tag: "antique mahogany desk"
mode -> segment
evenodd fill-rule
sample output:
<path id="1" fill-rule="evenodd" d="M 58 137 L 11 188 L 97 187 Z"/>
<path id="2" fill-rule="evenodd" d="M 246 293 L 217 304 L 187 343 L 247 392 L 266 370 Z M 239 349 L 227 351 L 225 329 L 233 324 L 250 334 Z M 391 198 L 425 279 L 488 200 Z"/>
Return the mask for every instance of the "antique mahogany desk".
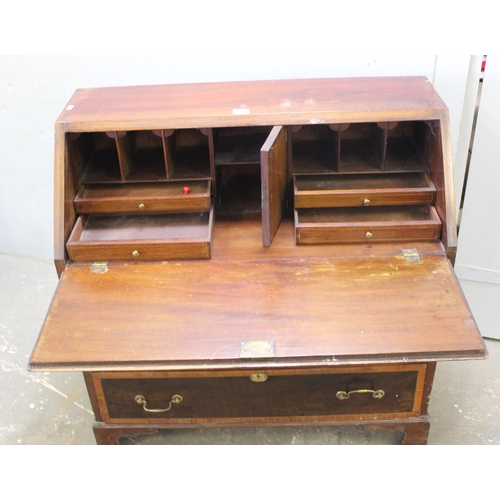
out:
<path id="1" fill-rule="evenodd" d="M 427 79 L 419 77 L 236 82 L 77 90 L 57 121 L 55 135 L 55 261 L 60 281 L 30 361 L 30 370 L 82 371 L 95 415 L 94 432 L 98 443 L 118 443 L 121 437 L 189 426 L 319 425 L 363 425 L 403 434 L 403 443 L 426 443 L 430 422 L 427 410 L 436 362 L 485 358 L 485 347 L 452 268 L 457 245 L 448 110 Z"/>

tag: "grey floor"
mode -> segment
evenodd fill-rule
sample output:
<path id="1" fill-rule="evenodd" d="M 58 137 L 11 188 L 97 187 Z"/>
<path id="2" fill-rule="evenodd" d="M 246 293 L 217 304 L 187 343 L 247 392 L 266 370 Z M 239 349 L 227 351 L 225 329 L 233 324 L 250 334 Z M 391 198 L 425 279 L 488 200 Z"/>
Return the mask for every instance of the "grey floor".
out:
<path id="1" fill-rule="evenodd" d="M 52 265 L 0 254 L 0 385 L 1 389 L 0 408 L 0 444 L 95 444 L 92 428 L 93 416 L 81 374 L 65 373 L 34 373 L 27 370 L 28 360 L 57 284 L 57 277 Z M 451 362 L 438 364 L 430 406 L 431 424 L 429 444 L 440 445 L 500 444 L 500 341 L 486 340 L 490 359 L 483 361 Z M 132 440 L 124 440 L 124 444 L 373 444 L 389 444 L 398 442 L 399 436 L 365 430 L 328 427 L 291 428 L 220 429 L 202 430 L 180 430 Z"/>

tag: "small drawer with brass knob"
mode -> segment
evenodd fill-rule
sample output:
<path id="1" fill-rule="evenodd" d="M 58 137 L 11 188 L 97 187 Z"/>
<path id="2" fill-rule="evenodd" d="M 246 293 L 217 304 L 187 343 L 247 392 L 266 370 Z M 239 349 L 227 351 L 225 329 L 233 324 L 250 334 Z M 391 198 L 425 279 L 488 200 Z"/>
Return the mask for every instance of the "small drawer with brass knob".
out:
<path id="1" fill-rule="evenodd" d="M 74 200 L 75 210 L 80 214 L 119 214 L 206 211 L 210 210 L 211 204 L 211 180 L 195 180 L 187 182 L 176 181 L 147 183 L 126 183 L 92 184 L 81 186 Z"/>
<path id="2" fill-rule="evenodd" d="M 138 260 L 145 261 L 201 259 L 210 259 L 213 230 L 213 209 L 208 212 L 197 212 L 135 215 L 91 215 L 79 217 L 68 240 L 66 247 L 71 260 L 81 262 Z"/>
<path id="3" fill-rule="evenodd" d="M 430 205 L 401 205 L 396 206 L 384 206 L 300 209 L 295 211 L 295 228 L 297 244 L 346 243 L 381 242 L 434 241 L 439 239 L 441 232 L 441 221 L 434 207 Z"/>
<path id="4" fill-rule="evenodd" d="M 436 197 L 436 189 L 427 173 L 416 172 L 402 173 L 322 175 L 302 175 L 294 177 L 294 204 L 296 209 L 307 208 L 327 208 L 355 206 L 377 206 L 417 204 L 434 204 Z"/>

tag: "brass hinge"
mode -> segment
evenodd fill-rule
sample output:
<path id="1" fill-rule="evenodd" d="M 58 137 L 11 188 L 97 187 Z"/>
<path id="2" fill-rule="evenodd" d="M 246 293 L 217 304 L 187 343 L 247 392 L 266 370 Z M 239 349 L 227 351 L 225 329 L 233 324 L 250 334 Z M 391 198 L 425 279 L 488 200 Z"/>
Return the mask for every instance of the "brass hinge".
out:
<path id="1" fill-rule="evenodd" d="M 420 257 L 417 250 L 415 249 L 404 249 L 402 250 L 405 261 L 405 262 L 410 263 L 419 263 L 421 262 Z"/>
<path id="2" fill-rule="evenodd" d="M 106 273 L 108 269 L 107 264 L 107 262 L 93 262 L 91 266 L 91 272 L 93 273 L 102 274 Z"/>
<path id="3" fill-rule="evenodd" d="M 274 341 L 247 341 L 245 342 L 240 342 L 239 359 L 264 359 L 275 358 L 275 345 Z"/>

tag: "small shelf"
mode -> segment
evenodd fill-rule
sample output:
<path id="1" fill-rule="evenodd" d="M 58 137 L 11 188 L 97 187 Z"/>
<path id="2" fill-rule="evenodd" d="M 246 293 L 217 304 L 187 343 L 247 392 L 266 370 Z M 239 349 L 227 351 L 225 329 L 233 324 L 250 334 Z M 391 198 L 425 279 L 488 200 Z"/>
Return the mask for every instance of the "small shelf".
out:
<path id="1" fill-rule="evenodd" d="M 210 156 L 209 138 L 200 129 L 181 129 L 172 131 L 164 131 L 166 157 L 168 174 L 168 178 L 173 180 L 178 179 L 210 179 L 212 175 Z"/>
<path id="2" fill-rule="evenodd" d="M 217 217 L 225 219 L 237 219 L 260 218 L 262 207 L 262 194 L 260 165 L 228 165 L 221 169 L 218 174 Z"/>
<path id="3" fill-rule="evenodd" d="M 338 166 L 338 146 L 339 134 L 327 125 L 306 125 L 302 127 L 297 127 L 297 130 L 292 129 L 292 172 L 295 174 L 314 174 L 331 173 L 336 171 Z"/>
<path id="4" fill-rule="evenodd" d="M 210 257 L 213 226 L 213 211 L 208 212 L 163 214 L 159 215 L 128 215 L 104 216 L 92 215 L 79 217 L 67 243 L 67 250 L 70 258 L 74 261 L 153 260 L 201 259 Z"/>
<path id="5" fill-rule="evenodd" d="M 83 133 L 81 134 L 71 134 L 68 141 L 69 161 L 78 166 L 83 172 L 80 180 L 81 184 L 103 182 L 116 182 L 122 180 L 118 153 L 114 133 Z"/>
<path id="6" fill-rule="evenodd" d="M 124 160 L 128 165 L 123 175 L 125 180 L 132 181 L 161 181 L 167 179 L 164 150 L 162 140 L 161 131 L 133 131 L 126 134 L 122 141 L 118 140 L 118 147 L 122 149 L 121 154 Z"/>
<path id="7" fill-rule="evenodd" d="M 426 146 L 433 137 L 432 131 L 426 122 L 416 121 L 417 122 L 409 121 L 408 122 L 388 123 L 386 152 L 384 166 L 385 171 L 390 172 L 400 171 L 404 172 L 415 171 L 428 171 L 429 169 L 426 159 Z"/>
<path id="8" fill-rule="evenodd" d="M 185 130 L 153 130 L 74 134 L 69 148 L 71 159 L 76 165 L 83 165 L 80 185 L 114 182 L 158 182 L 179 179 L 212 179 L 209 140 L 199 129 L 187 129 Z"/>
<path id="9" fill-rule="evenodd" d="M 343 173 L 415 172 L 429 172 L 429 167 L 427 157 L 435 137 L 427 121 L 408 121 L 406 122 L 379 122 L 321 125 L 306 125 L 298 128 L 292 135 L 292 173 L 296 175 Z"/>
<path id="10" fill-rule="evenodd" d="M 271 131 L 271 127 L 252 127 L 244 128 L 236 127 L 234 128 L 217 129 L 216 134 L 215 159 L 215 164 L 219 166 L 241 164 L 245 165 L 252 164 L 260 164 L 260 151 Z"/>
<path id="11" fill-rule="evenodd" d="M 383 167 L 384 141 L 384 131 L 375 123 L 357 123 L 352 124 L 341 131 L 339 160 L 338 169 L 339 172 L 352 173 L 357 172 L 362 173 L 382 171 Z"/>

